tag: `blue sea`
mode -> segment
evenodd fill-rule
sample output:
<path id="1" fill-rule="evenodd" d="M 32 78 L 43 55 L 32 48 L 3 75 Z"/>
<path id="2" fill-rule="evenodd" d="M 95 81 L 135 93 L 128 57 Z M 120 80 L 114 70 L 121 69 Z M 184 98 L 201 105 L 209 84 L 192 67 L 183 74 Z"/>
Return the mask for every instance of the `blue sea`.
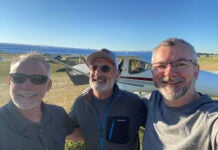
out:
<path id="1" fill-rule="evenodd" d="M 65 54 L 84 55 L 88 55 L 93 52 L 97 50 L 98 49 L 91 49 L 77 48 L 59 47 L 48 46 L 32 45 L 20 44 L 4 43 L 0 43 L 0 52 L 7 53 L 24 53 L 32 51 L 38 51 L 44 54 L 54 54 L 61 55 Z M 120 51 L 114 50 L 117 56 L 138 56 L 148 61 L 150 61 L 152 53 L 150 52 L 152 51 Z"/>

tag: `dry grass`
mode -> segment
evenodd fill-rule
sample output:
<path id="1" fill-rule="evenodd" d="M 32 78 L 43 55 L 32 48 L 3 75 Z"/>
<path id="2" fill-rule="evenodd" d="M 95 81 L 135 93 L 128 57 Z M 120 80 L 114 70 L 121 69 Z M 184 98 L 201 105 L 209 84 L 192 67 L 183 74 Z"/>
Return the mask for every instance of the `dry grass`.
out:
<path id="1" fill-rule="evenodd" d="M 203 55 L 198 58 L 198 59 L 200 66 L 201 69 L 203 70 L 214 71 L 218 71 L 218 66 L 217 68 L 218 64 L 218 55 L 213 55 L 207 56 Z"/>
<path id="2" fill-rule="evenodd" d="M 66 73 L 53 73 L 53 74 L 51 77 L 53 82 L 53 86 L 52 88 L 47 94 L 44 100 L 47 103 L 55 104 L 61 106 L 65 108 L 67 112 L 69 111 L 74 101 L 81 93 L 83 91 L 88 87 L 88 85 L 78 86 L 74 86 L 70 79 L 69 78 Z"/>

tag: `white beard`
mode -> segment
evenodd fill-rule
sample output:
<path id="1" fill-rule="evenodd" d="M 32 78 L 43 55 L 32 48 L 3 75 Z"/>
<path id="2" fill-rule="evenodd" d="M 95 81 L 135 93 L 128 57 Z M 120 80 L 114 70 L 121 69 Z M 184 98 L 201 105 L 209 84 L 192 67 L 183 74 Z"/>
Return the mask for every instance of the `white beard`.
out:
<path id="1" fill-rule="evenodd" d="M 95 82 L 91 81 L 89 81 L 90 83 L 90 87 L 95 90 L 99 92 L 100 93 L 106 92 L 112 89 L 114 85 L 114 83 L 111 83 L 111 82 L 107 84 L 108 83 L 100 83 L 96 81 Z"/>

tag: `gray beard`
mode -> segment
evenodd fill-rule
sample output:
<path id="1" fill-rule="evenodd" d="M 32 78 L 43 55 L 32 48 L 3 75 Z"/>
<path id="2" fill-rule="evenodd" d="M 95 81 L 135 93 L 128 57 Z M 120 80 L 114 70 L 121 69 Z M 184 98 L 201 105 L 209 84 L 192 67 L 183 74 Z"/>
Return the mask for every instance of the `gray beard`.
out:
<path id="1" fill-rule="evenodd" d="M 196 80 L 192 80 L 189 86 L 184 87 L 180 87 L 179 91 L 177 92 L 174 91 L 174 88 L 170 87 L 169 87 L 168 86 L 166 91 L 165 88 L 160 87 L 159 89 L 158 87 L 158 89 L 165 99 L 166 100 L 170 102 L 176 101 L 187 93 L 188 91 L 189 90 L 193 88 L 194 88 Z M 169 91 L 169 88 L 170 88 L 170 91 L 171 92 L 166 92 Z"/>
<path id="2" fill-rule="evenodd" d="M 99 92 L 99 93 L 103 93 L 108 91 L 113 88 L 114 85 L 112 84 L 106 84 L 102 85 L 97 83 L 94 83 L 90 81 L 90 87 L 95 90 Z"/>
<path id="3" fill-rule="evenodd" d="M 170 89 L 170 92 L 167 92 L 166 92 L 165 88 L 159 88 L 160 93 L 162 94 L 167 101 L 172 101 L 170 102 L 178 100 L 180 98 L 184 95 L 185 95 L 186 91 L 187 93 L 188 88 L 186 87 L 181 87 L 178 92 L 175 92 L 173 88 Z M 168 90 L 169 91 L 169 87 L 168 88 L 167 86 Z"/>

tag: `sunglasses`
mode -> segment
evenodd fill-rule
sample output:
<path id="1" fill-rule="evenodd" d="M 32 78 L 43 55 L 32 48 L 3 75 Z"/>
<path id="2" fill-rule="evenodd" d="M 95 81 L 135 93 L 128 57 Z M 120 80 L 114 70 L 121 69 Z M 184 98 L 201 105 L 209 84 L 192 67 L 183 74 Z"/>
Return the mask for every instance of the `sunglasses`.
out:
<path id="1" fill-rule="evenodd" d="M 102 65 L 100 68 L 102 72 L 106 73 L 110 72 L 111 68 L 112 70 L 113 68 L 107 65 Z M 91 65 L 90 68 L 92 71 L 96 71 L 97 70 L 99 66 L 95 65 Z"/>
<path id="2" fill-rule="evenodd" d="M 48 76 L 42 75 L 28 75 L 20 73 L 12 73 L 11 72 L 10 77 L 12 77 L 12 79 L 13 83 L 20 84 L 24 83 L 26 80 L 26 79 L 30 79 L 31 83 L 38 85 L 46 83 L 48 80 Z"/>

